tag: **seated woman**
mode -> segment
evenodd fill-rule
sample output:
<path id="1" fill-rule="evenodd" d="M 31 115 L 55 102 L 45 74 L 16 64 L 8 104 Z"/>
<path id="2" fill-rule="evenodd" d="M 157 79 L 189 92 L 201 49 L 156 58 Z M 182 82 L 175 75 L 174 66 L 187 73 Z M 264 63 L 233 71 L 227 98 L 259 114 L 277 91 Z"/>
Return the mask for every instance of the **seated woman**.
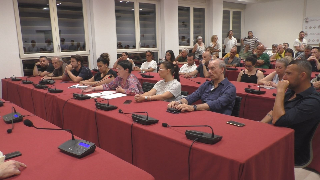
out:
<path id="1" fill-rule="evenodd" d="M 177 62 L 175 59 L 175 56 L 173 51 L 171 50 L 167 50 L 166 53 L 165 60 L 170 62 L 174 64 L 174 65 L 178 63 Z"/>
<path id="2" fill-rule="evenodd" d="M 118 75 L 113 81 L 108 84 L 104 84 L 96 87 L 90 87 L 84 90 L 83 92 L 87 92 L 105 90 L 116 90 L 117 93 L 123 93 L 129 95 L 142 94 L 143 92 L 142 87 L 138 79 L 135 75 L 131 74 L 132 69 L 132 65 L 133 64 L 128 61 L 120 61 L 117 67 Z"/>
<path id="3" fill-rule="evenodd" d="M 127 52 L 123 52 L 120 58 L 119 57 L 115 63 L 114 62 L 113 68 L 116 68 L 118 64 L 118 62 L 126 60 L 132 63 L 132 65 L 133 69 L 135 65 L 133 61 L 133 60 L 128 58 L 129 56 Z"/>
<path id="4" fill-rule="evenodd" d="M 138 102 L 157 100 L 162 100 L 170 102 L 173 101 L 180 100 L 181 92 L 181 85 L 179 81 L 179 74 L 178 67 L 172 63 L 167 61 L 160 63 L 159 76 L 164 79 L 159 81 L 158 81 L 150 91 L 140 95 L 140 94 L 135 95 L 135 101 Z"/>
<path id="5" fill-rule="evenodd" d="M 275 64 L 275 71 L 269 74 L 269 75 L 262 79 L 258 81 L 258 84 L 261 85 L 276 87 L 277 87 L 278 82 L 282 80 L 283 76 L 284 76 L 285 70 L 289 63 L 287 59 L 283 58 L 278 60 L 277 60 Z"/>
<path id="6" fill-rule="evenodd" d="M 117 76 L 117 73 L 111 69 L 107 68 L 109 67 L 110 58 L 109 60 L 109 55 L 108 53 L 104 53 L 102 54 L 101 54 L 97 61 L 97 65 L 99 70 L 100 71 L 91 78 L 91 79 L 83 81 L 80 81 L 80 84 L 84 85 L 97 86 L 107 83 L 109 83 L 114 80 Z"/>
<path id="7" fill-rule="evenodd" d="M 249 56 L 245 61 L 244 65 L 246 69 L 241 71 L 238 76 L 237 81 L 240 82 L 253 83 L 257 84 L 257 82 L 263 78 L 265 78 L 264 77 L 263 73 L 259 70 L 255 68 L 255 65 L 257 61 L 257 56 L 255 55 L 251 55 L 253 56 Z"/>

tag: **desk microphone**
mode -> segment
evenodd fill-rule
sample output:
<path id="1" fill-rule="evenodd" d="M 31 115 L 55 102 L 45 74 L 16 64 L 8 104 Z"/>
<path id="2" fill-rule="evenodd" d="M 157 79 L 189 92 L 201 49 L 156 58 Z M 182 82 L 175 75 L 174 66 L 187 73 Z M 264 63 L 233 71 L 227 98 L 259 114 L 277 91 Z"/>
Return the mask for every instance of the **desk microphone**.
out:
<path id="1" fill-rule="evenodd" d="M 12 133 L 12 132 L 14 128 L 14 118 L 13 116 L 11 122 L 12 122 L 12 128 L 11 129 L 7 129 L 7 133 L 9 134 Z M 13 107 L 12 106 L 13 114 L 14 117 L 14 114 L 16 114 L 17 113 L 15 108 Z"/>
<path id="2" fill-rule="evenodd" d="M 113 110 L 118 108 L 117 106 L 111 105 L 109 103 L 109 99 L 105 99 L 100 101 L 99 103 L 96 98 L 95 100 L 94 98 L 95 102 L 96 108 L 99 109 L 106 111 L 108 111 Z M 107 104 L 103 103 L 100 102 L 104 101 L 107 100 Z"/>
<path id="3" fill-rule="evenodd" d="M 195 140 L 202 143 L 209 144 L 214 144 L 218 142 L 222 139 L 222 136 L 216 135 L 214 134 L 213 129 L 211 126 L 207 125 L 195 125 L 177 126 L 171 126 L 166 123 L 162 123 L 162 126 L 165 127 L 207 127 L 211 128 L 212 132 L 211 133 L 207 133 L 199 131 L 191 130 L 186 130 L 185 134 L 187 138 L 191 140 Z"/>
<path id="4" fill-rule="evenodd" d="M 27 76 L 26 79 L 21 82 L 24 84 L 33 84 L 33 82 L 27 79 L 29 78 Z"/>
<path id="5" fill-rule="evenodd" d="M 48 92 L 53 93 L 61 93 L 64 91 L 60 89 L 56 89 L 56 87 L 53 83 L 52 87 L 53 85 L 54 89 L 52 88 L 48 88 Z"/>
<path id="6" fill-rule="evenodd" d="M 140 124 L 145 125 L 149 125 L 158 123 L 158 120 L 148 116 L 148 113 L 149 112 L 137 112 L 127 113 L 123 112 L 120 108 L 119 111 L 119 113 L 124 114 L 132 114 L 132 117 L 133 121 L 134 121 Z M 139 115 L 134 113 L 145 113 L 147 114 L 146 116 L 144 115 Z"/>
<path id="7" fill-rule="evenodd" d="M 62 130 L 70 132 L 72 135 L 72 139 L 65 142 L 58 147 L 62 152 L 75 157 L 80 158 L 81 158 L 94 152 L 96 147 L 94 143 L 87 141 L 83 140 L 75 139 L 73 133 L 70 129 L 62 129 L 44 128 L 39 128 L 35 126 L 34 126 L 33 122 L 27 119 L 28 120 L 24 120 L 24 125 L 28 126 L 29 127 L 33 127 L 37 129 L 54 130 Z"/>

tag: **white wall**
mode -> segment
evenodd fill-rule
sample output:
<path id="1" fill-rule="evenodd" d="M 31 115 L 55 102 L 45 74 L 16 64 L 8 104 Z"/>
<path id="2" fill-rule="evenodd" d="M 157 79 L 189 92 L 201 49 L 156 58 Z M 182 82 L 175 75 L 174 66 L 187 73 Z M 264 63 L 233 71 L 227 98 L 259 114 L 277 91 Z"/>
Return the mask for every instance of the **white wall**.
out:
<path id="1" fill-rule="evenodd" d="M 117 40 L 116 31 L 115 4 L 113 0 L 107 0 L 109 1 L 101 0 L 90 0 L 91 21 L 92 29 L 92 46 L 93 60 L 95 64 L 97 59 L 101 53 L 109 53 L 110 57 L 110 66 L 111 68 L 117 59 L 117 48 L 116 44 Z"/>
<path id="2" fill-rule="evenodd" d="M 0 42 L 1 40 L 0 47 L 0 56 L 1 54 L 0 63 L 0 79 L 14 75 L 15 76 L 22 76 L 22 62 L 19 57 L 19 50 L 18 46 L 17 33 L 16 29 L 14 11 L 13 4 L 12 0 L 1 0 L 0 11 L 1 12 L 0 19 Z M 2 84 L 0 84 L 0 95 L 2 98 Z"/>
<path id="3" fill-rule="evenodd" d="M 162 0 L 161 3 L 160 9 L 161 9 L 160 13 L 161 15 L 160 22 L 161 44 L 161 49 L 158 56 L 160 58 L 164 58 L 165 56 L 165 52 L 168 50 L 172 50 L 176 57 L 179 53 L 179 45 L 178 24 L 178 0 Z"/>
<path id="4" fill-rule="evenodd" d="M 223 0 L 208 0 L 207 2 L 206 19 L 206 44 L 208 47 L 211 41 L 211 37 L 212 35 L 216 35 L 218 36 L 218 40 L 221 46 L 221 51 L 222 49 L 223 41 L 224 37 L 222 35 L 222 28 L 223 8 Z M 220 57 L 222 57 L 222 53 L 220 51 Z"/>
<path id="5" fill-rule="evenodd" d="M 309 17 L 320 16 L 320 12 L 319 10 L 320 4 L 320 0 L 307 0 L 306 7 L 306 17 Z"/>

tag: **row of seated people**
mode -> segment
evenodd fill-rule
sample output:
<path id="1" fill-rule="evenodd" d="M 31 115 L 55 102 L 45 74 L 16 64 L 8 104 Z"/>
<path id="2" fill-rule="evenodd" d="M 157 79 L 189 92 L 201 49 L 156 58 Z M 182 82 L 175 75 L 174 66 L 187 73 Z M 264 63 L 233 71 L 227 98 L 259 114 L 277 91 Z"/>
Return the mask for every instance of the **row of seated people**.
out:
<path id="1" fill-rule="evenodd" d="M 131 61 L 121 61 L 117 63 L 117 74 L 107 79 L 111 82 L 96 86 L 87 88 L 84 92 L 98 91 L 103 90 L 115 90 L 120 93 L 125 93 L 128 95 L 133 95 L 136 102 L 163 100 L 169 101 L 168 107 L 175 108 L 184 112 L 198 111 L 207 110 L 219 113 L 230 115 L 235 104 L 236 92 L 236 87 L 225 77 L 226 65 L 224 61 L 217 59 L 211 60 L 211 56 L 206 57 L 206 51 L 203 55 L 204 59 L 199 66 L 202 66 L 203 74 L 208 76 L 211 80 L 204 83 L 194 92 L 189 95 L 185 98 L 181 98 L 181 85 L 179 82 L 178 66 L 169 61 L 165 61 L 160 64 L 159 74 L 162 79 L 148 92 L 143 92 L 142 87 L 138 79 L 131 72 L 133 68 Z M 295 164 L 300 165 L 307 162 L 306 155 L 309 153 L 305 143 L 313 130 L 319 124 L 320 115 L 317 111 L 320 107 L 320 96 L 310 82 L 311 78 L 312 66 L 307 60 L 296 60 L 289 63 L 283 59 L 278 61 L 277 67 L 281 66 L 283 75 L 278 70 L 276 72 L 280 78 L 277 83 L 277 93 L 273 109 L 269 112 L 261 122 L 271 123 L 277 126 L 291 128 L 295 130 Z M 62 80 L 83 81 L 88 80 L 92 78 L 91 71 L 87 68 L 82 66 L 81 56 L 72 56 L 70 65 L 66 66 L 65 70 L 61 76 Z M 250 56 L 245 63 L 247 68 L 253 68 L 257 58 Z M 100 58 L 107 58 L 102 55 L 98 60 L 101 65 L 105 62 L 104 66 L 109 72 L 112 69 L 107 69 L 109 61 L 101 61 Z M 268 77 L 257 80 L 265 84 L 271 83 Z M 202 104 L 194 104 L 197 100 L 202 100 Z M 101 72 L 101 77 L 107 73 Z M 250 70 L 246 69 L 248 73 L 250 74 Z M 44 72 L 37 72 L 40 74 Z"/>

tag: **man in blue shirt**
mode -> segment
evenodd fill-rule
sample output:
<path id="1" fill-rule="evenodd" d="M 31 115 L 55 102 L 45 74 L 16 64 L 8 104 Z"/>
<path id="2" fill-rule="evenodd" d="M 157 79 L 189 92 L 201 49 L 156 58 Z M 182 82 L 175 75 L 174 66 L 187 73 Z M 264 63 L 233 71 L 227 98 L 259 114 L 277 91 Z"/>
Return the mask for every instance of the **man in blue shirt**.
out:
<path id="1" fill-rule="evenodd" d="M 295 130 L 294 135 L 294 149 L 295 165 L 300 166 L 306 164 L 310 158 L 310 142 L 313 133 L 316 129 L 320 120 L 320 115 L 319 111 L 320 107 L 320 96 L 313 86 L 311 85 L 310 80 L 312 69 L 311 64 L 305 60 L 294 60 L 287 66 L 283 80 L 278 82 L 277 89 L 277 93 L 273 109 L 266 116 L 262 121 L 266 123 L 272 122 L 276 126 L 287 127 Z"/>
<path id="2" fill-rule="evenodd" d="M 231 115 L 235 103 L 236 93 L 236 89 L 234 85 L 226 78 L 224 76 L 226 68 L 226 64 L 220 60 L 211 60 L 208 66 L 209 72 L 209 76 L 211 80 L 204 83 L 194 92 L 190 95 L 183 99 L 179 101 L 174 101 L 167 105 L 169 106 L 167 107 L 179 109 L 183 112 L 190 111 L 209 110 L 215 112 L 223 114 Z M 202 100 L 203 104 L 191 105 L 200 99 Z"/>
<path id="3" fill-rule="evenodd" d="M 87 80 L 91 78 L 92 76 L 91 70 L 87 67 L 84 67 L 83 64 L 83 60 L 81 56 L 79 55 L 73 55 L 75 56 L 71 56 L 71 60 L 70 64 L 66 66 L 65 71 L 62 77 L 62 80 L 65 81 L 70 81 L 70 80 L 76 83 L 78 83 L 83 80 Z"/>

